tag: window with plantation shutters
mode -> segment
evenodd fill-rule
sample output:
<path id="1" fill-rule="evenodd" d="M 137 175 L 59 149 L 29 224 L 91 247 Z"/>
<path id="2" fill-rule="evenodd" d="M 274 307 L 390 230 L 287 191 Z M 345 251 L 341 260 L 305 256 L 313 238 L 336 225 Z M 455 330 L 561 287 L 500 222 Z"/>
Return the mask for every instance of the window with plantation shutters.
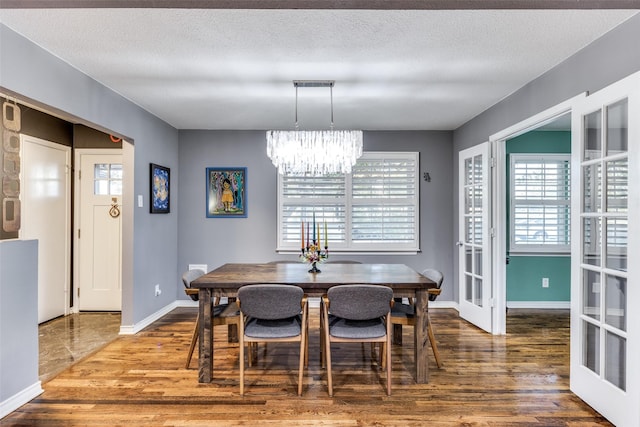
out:
<path id="1" fill-rule="evenodd" d="M 310 234 L 313 239 L 313 226 L 307 234 L 307 224 L 312 224 L 315 217 L 322 246 L 327 242 L 330 251 L 349 251 L 414 252 L 418 250 L 419 222 L 419 211 L 418 152 L 365 152 L 355 165 L 351 174 L 338 174 L 318 177 L 279 175 L 278 196 L 279 213 L 278 218 L 278 250 L 299 250 Z M 305 241 L 302 241 L 303 221 Z"/>
<path id="2" fill-rule="evenodd" d="M 570 252 L 570 155 L 558 154 L 512 154 L 510 165 L 510 247 L 510 252 Z"/>

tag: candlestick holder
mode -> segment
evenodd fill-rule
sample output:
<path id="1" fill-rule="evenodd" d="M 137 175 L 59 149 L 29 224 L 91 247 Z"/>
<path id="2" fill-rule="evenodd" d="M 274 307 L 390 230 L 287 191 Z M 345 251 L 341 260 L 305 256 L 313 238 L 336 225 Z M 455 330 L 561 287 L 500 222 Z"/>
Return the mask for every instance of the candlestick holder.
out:
<path id="1" fill-rule="evenodd" d="M 319 244 L 314 241 L 313 244 L 301 249 L 301 253 L 300 258 L 302 262 L 308 263 L 311 265 L 311 269 L 307 272 L 312 273 L 321 273 L 321 269 L 318 269 L 317 264 L 323 262 L 329 258 L 329 251 L 326 245 L 323 251 Z"/>

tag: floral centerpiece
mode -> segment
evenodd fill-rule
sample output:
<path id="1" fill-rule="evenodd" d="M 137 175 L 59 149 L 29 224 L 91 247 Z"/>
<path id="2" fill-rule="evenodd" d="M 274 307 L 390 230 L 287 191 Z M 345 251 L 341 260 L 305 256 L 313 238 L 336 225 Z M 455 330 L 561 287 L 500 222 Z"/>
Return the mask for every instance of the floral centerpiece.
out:
<path id="1" fill-rule="evenodd" d="M 323 250 L 321 246 L 321 234 L 320 227 L 316 223 L 314 213 L 313 222 L 313 237 L 310 242 L 309 222 L 307 225 L 307 234 L 306 247 L 305 242 L 304 222 L 302 222 L 301 229 L 301 233 L 302 239 L 300 261 L 311 264 L 311 268 L 308 273 L 319 273 L 322 271 L 317 268 L 317 264 L 325 261 L 329 256 L 328 244 L 327 225 L 325 221 L 324 226 L 324 231 L 325 237 Z M 316 237 L 316 231 L 317 233 L 317 240 Z"/>

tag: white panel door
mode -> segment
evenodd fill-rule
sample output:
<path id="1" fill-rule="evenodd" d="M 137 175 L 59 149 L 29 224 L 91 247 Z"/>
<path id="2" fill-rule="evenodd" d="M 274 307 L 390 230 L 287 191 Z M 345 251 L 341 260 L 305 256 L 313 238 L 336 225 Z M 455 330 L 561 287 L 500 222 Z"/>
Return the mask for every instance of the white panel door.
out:
<path id="1" fill-rule="evenodd" d="M 123 186 L 122 157 L 120 150 L 106 150 L 102 152 L 77 150 L 76 165 L 80 165 L 78 185 L 79 191 L 79 216 L 77 238 L 78 255 L 76 259 L 78 264 L 77 285 L 80 311 L 121 311 L 121 290 L 122 226 L 122 190 Z"/>
<path id="2" fill-rule="evenodd" d="M 640 312 L 637 308 L 640 304 L 640 222 L 640 72 L 591 95 L 576 103 L 572 121 L 572 202 L 572 256 L 570 385 L 572 391 L 617 426 L 640 426 L 640 369 L 637 362 L 640 351 Z"/>
<path id="3" fill-rule="evenodd" d="M 490 146 L 488 142 L 459 152 L 459 250 L 459 278 L 460 316 L 465 319 L 488 332 L 492 332 L 492 312 L 491 297 L 492 293 L 491 270 L 491 249 L 490 226 L 491 211 L 490 196 Z"/>
<path id="4" fill-rule="evenodd" d="M 69 306 L 70 260 L 70 167 L 71 149 L 65 146 L 22 134 L 21 139 L 23 165 L 22 170 L 22 227 L 20 237 L 24 239 L 38 239 L 38 323 L 43 322 L 68 313 Z"/>

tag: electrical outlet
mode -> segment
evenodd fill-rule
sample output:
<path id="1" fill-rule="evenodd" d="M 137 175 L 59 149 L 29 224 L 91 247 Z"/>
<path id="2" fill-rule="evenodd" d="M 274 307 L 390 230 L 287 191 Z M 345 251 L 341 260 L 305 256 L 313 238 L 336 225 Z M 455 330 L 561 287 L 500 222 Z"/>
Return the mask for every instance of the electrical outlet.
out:
<path id="1" fill-rule="evenodd" d="M 549 278 L 542 278 L 542 287 L 544 288 L 548 288 L 549 286 Z"/>
<path id="2" fill-rule="evenodd" d="M 155 295 L 156 297 L 160 295 L 162 292 L 160 288 L 160 286 L 161 285 L 157 284 L 155 286 Z"/>

